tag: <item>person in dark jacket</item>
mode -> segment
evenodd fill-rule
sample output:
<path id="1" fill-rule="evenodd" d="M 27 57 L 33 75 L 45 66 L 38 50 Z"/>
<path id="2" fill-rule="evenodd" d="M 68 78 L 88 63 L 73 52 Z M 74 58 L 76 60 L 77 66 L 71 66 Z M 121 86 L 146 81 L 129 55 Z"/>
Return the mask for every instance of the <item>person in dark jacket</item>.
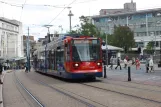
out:
<path id="1" fill-rule="evenodd" d="M 3 67 L 1 63 L 0 64 L 0 84 L 3 84 L 2 79 L 2 75 Z"/>
<path id="2" fill-rule="evenodd" d="M 120 66 L 120 71 L 122 69 L 121 66 L 120 62 L 120 58 L 118 57 L 117 61 L 117 65 L 115 69 L 117 69 L 118 66 Z"/>
<path id="3" fill-rule="evenodd" d="M 3 84 L 2 79 L 2 75 L 3 67 L 1 63 L 0 64 L 0 84 Z M 0 105 L 2 102 L 3 101 L 0 101 Z"/>

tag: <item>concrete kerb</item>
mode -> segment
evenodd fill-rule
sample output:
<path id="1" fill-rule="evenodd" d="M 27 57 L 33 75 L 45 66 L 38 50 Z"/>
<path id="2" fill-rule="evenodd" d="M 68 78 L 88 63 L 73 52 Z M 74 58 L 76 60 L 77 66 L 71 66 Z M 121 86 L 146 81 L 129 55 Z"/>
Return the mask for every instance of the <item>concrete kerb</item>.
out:
<path id="1" fill-rule="evenodd" d="M 2 94 L 3 90 L 2 91 L 3 87 L 3 84 L 0 84 L 0 101 L 2 101 L 2 103 L 0 103 L 0 107 L 3 107 L 4 106 L 3 102 L 3 98 Z M 5 78 L 6 71 L 4 72 L 3 72 L 2 76 L 3 74 L 2 79 L 2 83 L 4 80 L 4 76 Z"/>

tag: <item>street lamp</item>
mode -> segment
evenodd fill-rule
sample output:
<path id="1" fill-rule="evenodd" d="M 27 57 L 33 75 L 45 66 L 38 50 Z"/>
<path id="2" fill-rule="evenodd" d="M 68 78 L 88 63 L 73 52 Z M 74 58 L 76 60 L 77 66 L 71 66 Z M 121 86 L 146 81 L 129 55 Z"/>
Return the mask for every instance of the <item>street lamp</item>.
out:
<path id="1" fill-rule="evenodd" d="M 47 36 L 48 38 L 48 42 L 52 41 L 50 39 L 50 29 L 49 31 L 50 27 L 54 26 L 52 25 L 44 25 L 44 28 L 45 26 L 48 30 Z"/>
<path id="2" fill-rule="evenodd" d="M 70 33 L 72 28 L 71 27 L 71 16 L 74 16 L 74 13 L 73 15 L 70 9 L 72 7 L 68 7 L 69 11 L 68 17 L 69 16 L 70 28 Z"/>
<path id="3" fill-rule="evenodd" d="M 62 25 L 57 26 L 60 28 L 61 32 L 62 35 L 63 30 Z"/>
<path id="4" fill-rule="evenodd" d="M 45 48 L 45 69 L 47 73 L 47 43 L 49 43 L 50 41 L 50 32 L 49 28 L 53 26 L 54 25 L 44 25 L 44 27 L 48 28 L 48 34 L 47 32 L 48 42 L 47 41 L 46 39 L 45 44 L 46 45 Z"/>
<path id="5" fill-rule="evenodd" d="M 107 44 L 108 46 L 107 39 L 107 32 L 105 32 L 106 36 L 106 62 L 108 67 L 108 49 Z M 113 20 L 109 19 L 108 21 L 110 34 L 111 34 L 110 28 L 110 24 L 109 23 Z"/>
<path id="6" fill-rule="evenodd" d="M 142 48 L 141 49 L 141 55 L 143 55 L 144 51 L 144 40 L 142 38 L 141 41 L 143 44 Z"/>
<path id="7" fill-rule="evenodd" d="M 158 66 L 159 67 L 161 67 L 161 40 L 160 42 L 160 60 Z M 161 37 L 161 36 L 160 35 L 160 37 Z"/>
<path id="8" fill-rule="evenodd" d="M 154 30 L 155 34 L 154 32 L 155 40 L 155 46 L 154 55 L 156 55 L 156 23 L 155 25 L 155 32 Z"/>

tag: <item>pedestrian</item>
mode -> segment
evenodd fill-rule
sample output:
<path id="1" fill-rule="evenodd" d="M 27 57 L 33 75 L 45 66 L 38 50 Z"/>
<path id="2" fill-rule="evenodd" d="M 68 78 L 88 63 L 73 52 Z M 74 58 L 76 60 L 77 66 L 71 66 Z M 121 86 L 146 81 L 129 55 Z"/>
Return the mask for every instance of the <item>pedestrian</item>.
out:
<path id="1" fill-rule="evenodd" d="M 136 62 L 136 70 L 141 69 L 140 66 L 140 62 L 138 58 L 137 57 L 135 64 Z"/>
<path id="2" fill-rule="evenodd" d="M 128 62 L 129 60 L 128 56 L 127 55 L 125 58 Z"/>
<path id="3" fill-rule="evenodd" d="M 3 84 L 2 79 L 2 75 L 3 67 L 1 63 L 0 64 L 0 84 Z M 0 101 L 0 105 L 2 102 L 3 101 Z"/>
<path id="4" fill-rule="evenodd" d="M 29 73 L 28 72 L 29 68 L 28 69 L 28 64 L 26 62 L 25 67 L 25 72 Z"/>
<path id="5" fill-rule="evenodd" d="M 110 61 L 110 66 L 111 64 L 110 68 L 113 69 L 114 60 L 113 56 L 111 56 Z"/>
<path id="6" fill-rule="evenodd" d="M 3 67 L 1 63 L 0 64 L 0 84 L 3 84 L 2 79 L 2 75 Z"/>
<path id="7" fill-rule="evenodd" d="M 154 66 L 153 68 L 154 65 L 153 60 L 154 59 L 150 58 L 149 63 L 149 70 L 150 72 L 154 71 Z"/>
<path id="8" fill-rule="evenodd" d="M 132 65 L 136 64 L 135 63 L 135 58 L 133 56 L 132 61 Z"/>
<path id="9" fill-rule="evenodd" d="M 120 61 L 120 57 L 118 57 L 117 60 L 117 66 L 115 68 L 116 70 L 119 65 L 120 67 L 120 71 L 122 69 L 121 66 Z"/>
<path id="10" fill-rule="evenodd" d="M 146 65 L 145 63 L 146 67 L 146 73 L 150 72 L 149 71 L 149 60 L 150 59 L 146 58 Z"/>
<path id="11" fill-rule="evenodd" d="M 125 57 L 124 59 L 124 67 L 126 70 L 128 61 Z"/>

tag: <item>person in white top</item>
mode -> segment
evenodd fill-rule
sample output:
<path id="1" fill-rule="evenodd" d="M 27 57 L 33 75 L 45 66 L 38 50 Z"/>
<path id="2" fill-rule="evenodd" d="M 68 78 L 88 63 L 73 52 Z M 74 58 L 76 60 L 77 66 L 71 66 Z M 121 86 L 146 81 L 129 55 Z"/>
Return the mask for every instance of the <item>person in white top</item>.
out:
<path id="1" fill-rule="evenodd" d="M 128 62 L 127 61 L 125 57 L 124 60 L 124 65 L 125 65 L 124 67 L 126 70 Z"/>
<path id="2" fill-rule="evenodd" d="M 149 70 L 150 72 L 154 71 L 153 65 L 154 66 L 153 60 L 154 59 L 150 58 L 149 63 L 149 68 L 150 66 Z"/>

